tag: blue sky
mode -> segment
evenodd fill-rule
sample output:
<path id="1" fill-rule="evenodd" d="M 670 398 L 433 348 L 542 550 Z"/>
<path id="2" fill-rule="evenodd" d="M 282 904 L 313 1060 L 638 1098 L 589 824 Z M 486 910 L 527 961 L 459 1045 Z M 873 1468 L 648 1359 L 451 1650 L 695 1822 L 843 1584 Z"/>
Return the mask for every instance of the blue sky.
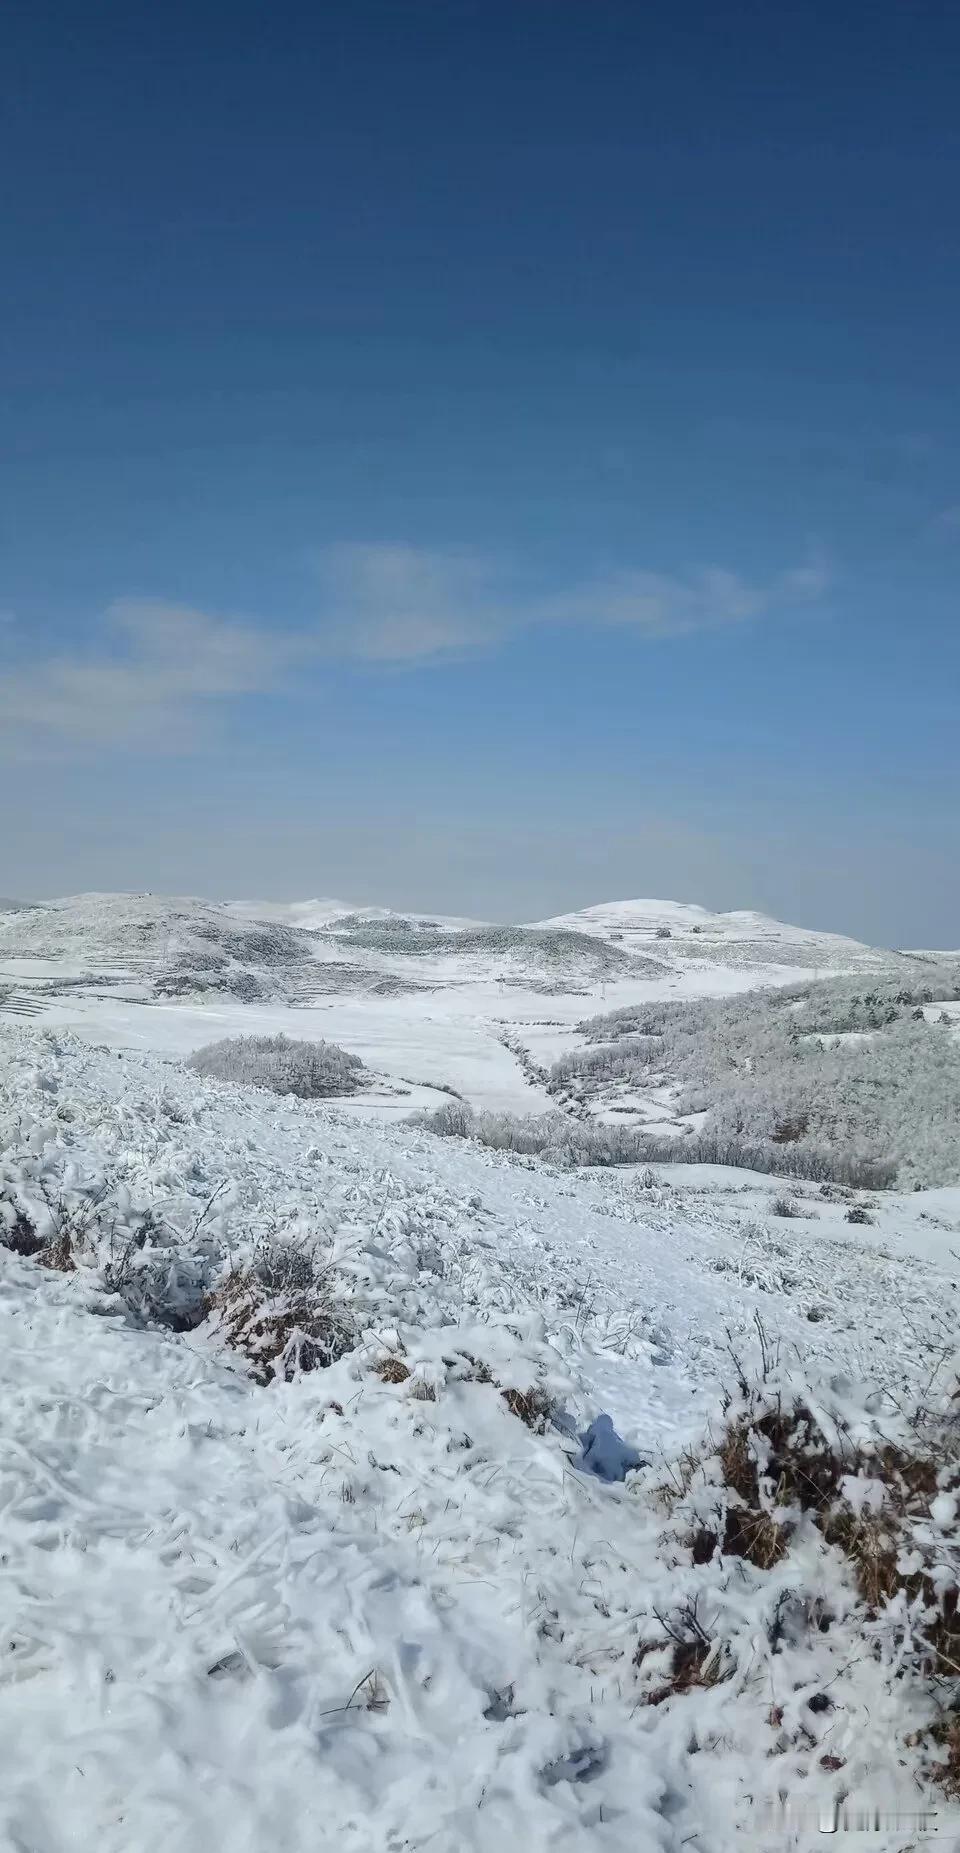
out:
<path id="1" fill-rule="evenodd" d="M 643 7 L 585 0 L 156 8 L 20 7 L 4 29 L 5 287 L 0 309 L 0 774 L 11 797 L 0 819 L 0 892 L 46 895 L 86 886 L 274 896 L 325 893 L 492 916 L 530 917 L 616 895 L 655 894 L 765 910 L 895 943 L 960 943 L 960 653 L 956 593 L 960 548 L 960 248 L 956 236 L 960 15 L 946 5 Z"/>

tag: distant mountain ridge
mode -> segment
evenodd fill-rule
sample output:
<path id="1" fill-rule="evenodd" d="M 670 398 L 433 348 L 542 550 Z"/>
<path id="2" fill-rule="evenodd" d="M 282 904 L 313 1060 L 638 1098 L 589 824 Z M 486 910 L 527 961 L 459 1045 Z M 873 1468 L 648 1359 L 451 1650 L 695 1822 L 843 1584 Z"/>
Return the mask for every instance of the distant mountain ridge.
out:
<path id="1" fill-rule="evenodd" d="M 748 910 L 716 913 L 694 904 L 655 899 L 613 900 L 530 924 L 496 925 L 436 914 L 354 905 L 331 899 L 221 902 L 148 893 L 118 894 L 93 892 L 0 911 L 0 960 L 35 960 L 50 963 L 50 981 L 77 984 L 90 974 L 120 979 L 157 999 L 224 994 L 243 1002 L 274 1001 L 296 1003 L 339 992 L 399 995 L 412 990 L 499 984 L 547 993 L 582 992 L 595 984 L 653 982 L 702 990 L 737 989 L 754 982 L 787 982 L 799 976 L 916 972 L 916 959 L 838 935 L 796 927 Z"/>

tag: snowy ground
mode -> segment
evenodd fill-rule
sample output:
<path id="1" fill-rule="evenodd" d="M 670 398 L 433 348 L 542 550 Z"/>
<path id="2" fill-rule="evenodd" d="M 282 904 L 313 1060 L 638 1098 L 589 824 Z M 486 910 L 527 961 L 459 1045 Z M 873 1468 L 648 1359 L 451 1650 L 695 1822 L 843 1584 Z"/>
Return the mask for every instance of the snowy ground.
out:
<path id="1" fill-rule="evenodd" d="M 757 1830 L 785 1786 L 827 1803 L 839 1793 L 873 1796 L 906 1726 L 893 1674 L 850 1672 L 839 1630 L 806 1659 L 767 1658 L 759 1595 L 743 1570 L 707 1590 L 753 1641 L 741 1678 L 678 1708 L 645 1706 L 636 1646 L 688 1586 L 687 1554 L 668 1551 L 637 1460 L 653 1474 L 715 1422 L 734 1354 L 755 1356 L 758 1324 L 781 1354 L 820 1375 L 878 1384 L 904 1404 L 954 1344 L 960 1189 L 866 1198 L 797 1185 L 792 1218 L 772 1214 L 783 1180 L 707 1166 L 573 1173 L 431 1136 L 392 1122 L 453 1086 L 478 1105 L 537 1111 L 546 1103 L 536 1073 L 572 1045 L 579 1018 L 643 998 L 699 993 L 799 975 L 797 968 L 703 963 L 553 997 L 475 975 L 399 998 L 327 996 L 303 1007 L 149 1001 L 107 986 L 38 993 L 36 1019 L 0 1018 L 0 1216 L 87 1229 L 74 1272 L 58 1273 L 0 1248 L 0 1848 L 16 1853 L 296 1852 L 327 1845 L 369 1853 L 642 1848 L 729 1853 L 748 1836 L 767 1847 L 818 1843 Z M 263 1387 L 252 1380 L 215 1314 L 175 1333 L 132 1308 L 190 1305 L 266 1239 L 318 1248 L 354 1327 L 354 1343 L 331 1369 Z M 181 1061 L 201 1041 L 278 1029 L 342 1042 L 380 1076 L 371 1092 L 335 1109 L 201 1082 Z M 9 958 L 0 973 L 17 997 L 85 970 Z M 555 1420 L 535 1434 L 507 1407 L 502 1390 L 548 1394 Z M 765 1720 L 799 1718 L 788 1756 Z M 120 1253 L 131 1262 L 119 1294 L 103 1271 Z M 802 1709 L 825 1686 L 837 1696 L 828 1713 Z M 404 1381 L 381 1381 L 383 1360 L 403 1360 Z M 872 1837 L 886 1853 L 918 1836 Z M 855 1200 L 872 1221 L 846 1221 Z"/>
<path id="2" fill-rule="evenodd" d="M 216 999 L 167 1003 L 120 995 L 116 990 L 68 989 L 55 995 L 34 995 L 30 1015 L 110 1047 L 161 1051 L 183 1056 L 207 1042 L 229 1035 L 285 1033 L 294 1037 L 332 1040 L 361 1057 L 367 1067 L 418 1089 L 407 1101 L 383 1097 L 380 1109 L 389 1116 L 439 1104 L 443 1089 L 452 1088 L 475 1104 L 497 1110 L 538 1113 L 551 1104 L 543 1088 L 531 1081 L 502 1038 L 514 1036 L 543 1067 L 580 1041 L 575 1024 L 595 1011 L 681 992 L 674 980 L 623 982 L 554 998 L 483 982 L 456 984 L 398 998 L 326 996 L 307 1006 L 249 1005 Z M 0 961 L 0 985 L 7 978 L 16 982 L 18 999 L 28 995 L 29 960 Z M 701 994 L 706 987 L 692 980 L 688 994 Z M 742 977 L 727 988 L 743 989 Z M 36 975 L 48 979 L 51 967 Z"/>
<path id="3" fill-rule="evenodd" d="M 355 1300 L 361 1342 L 334 1368 L 264 1391 L 246 1378 L 210 1323 L 181 1336 L 133 1324 L 92 1265 L 61 1276 L 0 1250 L 0 1366 L 4 1415 L 0 1587 L 8 1644 L 0 1682 L 4 1844 L 16 1849 L 305 1848 L 318 1842 L 361 1848 L 726 1847 L 738 1810 L 710 1828 L 708 1795 L 655 1714 L 638 1713 L 631 1656 L 653 1575 L 653 1525 L 624 1484 L 592 1475 L 582 1438 L 616 1471 L 631 1454 L 655 1460 L 701 1430 L 734 1347 L 748 1351 L 755 1311 L 781 1343 L 904 1391 L 941 1339 L 960 1221 L 960 1192 L 889 1201 L 865 1230 L 845 1224 L 842 1205 L 804 1195 L 814 1222 L 761 1220 L 770 1180 L 712 1172 L 567 1176 L 297 1102 L 216 1087 L 157 1057 L 95 1050 L 71 1036 L 30 1029 L 3 1032 L 3 1180 L 22 1206 L 72 1205 L 100 1192 L 119 1242 L 140 1209 L 152 1207 L 170 1233 L 160 1258 L 175 1271 L 189 1243 L 213 1265 L 268 1232 L 321 1239 Z M 465 1359 L 482 1358 L 503 1386 L 546 1382 L 562 1409 L 561 1427 L 531 1435 L 491 1385 L 474 1380 Z M 404 1385 L 381 1383 L 372 1366 L 400 1351 L 414 1374 Z"/>

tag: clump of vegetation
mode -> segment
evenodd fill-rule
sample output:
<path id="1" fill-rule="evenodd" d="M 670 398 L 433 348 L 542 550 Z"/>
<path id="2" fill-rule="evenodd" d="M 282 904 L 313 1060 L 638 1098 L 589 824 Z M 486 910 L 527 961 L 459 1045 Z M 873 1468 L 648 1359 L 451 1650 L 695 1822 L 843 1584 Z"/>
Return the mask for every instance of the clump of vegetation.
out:
<path id="1" fill-rule="evenodd" d="M 390 1355 L 381 1360 L 375 1367 L 376 1374 L 382 1382 L 392 1385 L 399 1385 L 404 1383 L 409 1379 L 411 1374 L 409 1367 L 400 1356 Z"/>
<path id="2" fill-rule="evenodd" d="M 373 922 L 349 915 L 337 921 L 331 936 L 365 949 L 415 957 L 452 954 L 483 955 L 510 960 L 531 961 L 561 970 L 579 969 L 602 976 L 608 973 L 660 973 L 665 968 L 659 963 L 634 956 L 600 938 L 571 929 L 506 926 L 448 929 L 414 923 L 402 918 Z"/>
<path id="3" fill-rule="evenodd" d="M 543 1435 L 554 1412 L 554 1403 L 542 1387 L 535 1385 L 526 1391 L 510 1388 L 501 1392 L 508 1409 L 533 1432 Z"/>
<path id="4" fill-rule="evenodd" d="M 280 1034 L 274 1037 L 244 1036 L 226 1039 L 201 1047 L 190 1059 L 189 1065 L 202 1076 L 241 1085 L 259 1086 L 281 1095 L 293 1095 L 305 1099 L 341 1097 L 355 1093 L 361 1084 L 364 1072 L 360 1058 L 331 1043 L 294 1040 Z"/>
<path id="5" fill-rule="evenodd" d="M 814 1385 L 782 1374 L 761 1333 L 765 1358 L 760 1376 L 751 1382 L 740 1368 L 719 1435 L 673 1467 L 659 1493 L 671 1516 L 663 1543 L 680 1585 L 675 1608 L 652 1608 L 642 1625 L 635 1660 L 643 1702 L 683 1704 L 691 1692 L 733 1678 L 738 1699 L 751 1690 L 745 1676 L 756 1661 L 758 1630 L 766 1629 L 771 1672 L 769 1689 L 798 1698 L 756 1717 L 756 1730 L 771 1729 L 770 1756 L 814 1758 L 825 1771 L 844 1767 L 829 1739 L 831 1713 L 871 1707 L 871 1696 L 894 1690 L 903 1722 L 903 1746 L 920 1750 L 925 1773 L 953 1793 L 960 1791 L 960 1552 L 956 1519 L 960 1496 L 960 1436 L 955 1397 L 906 1415 L 846 1383 Z M 725 1560 L 734 1560 L 738 1571 L 731 1583 Z"/>
<path id="6" fill-rule="evenodd" d="M 353 1314 L 338 1296 L 330 1270 L 311 1250 L 277 1241 L 262 1242 L 248 1262 L 229 1271 L 209 1299 L 206 1306 L 226 1344 L 245 1359 L 255 1380 L 264 1385 L 330 1366 L 355 1346 L 358 1334 Z"/>
<path id="7" fill-rule="evenodd" d="M 0 1201 L 0 1244 L 15 1255 L 25 1258 L 38 1258 L 48 1244 L 35 1225 L 17 1204 L 3 1197 Z"/>
<path id="8" fill-rule="evenodd" d="M 906 983 L 898 979 L 836 980 L 722 998 L 632 1006 L 580 1024 L 590 1046 L 565 1057 L 550 1072 L 551 1091 L 586 1105 L 595 1094 L 616 1101 L 618 1090 L 669 1086 L 678 1116 L 703 1115 L 698 1133 L 732 1145 L 792 1148 L 794 1158 L 785 1165 L 761 1163 L 760 1168 L 816 1177 L 807 1157 L 812 1150 L 833 1161 L 818 1174 L 849 1185 L 869 1179 L 848 1173 L 867 1163 L 912 1183 L 939 1185 L 960 1181 L 960 1044 L 950 1023 L 924 1020 L 923 1005 L 960 998 L 955 972 L 933 969 Z"/>
<path id="9" fill-rule="evenodd" d="M 803 1178 L 818 1182 L 828 1179 L 857 1188 L 882 1189 L 892 1184 L 896 1167 L 884 1161 L 806 1145 L 780 1145 L 703 1132 L 677 1137 L 652 1134 L 636 1124 L 610 1125 L 591 1119 L 574 1119 L 561 1111 L 528 1117 L 472 1109 L 465 1103 L 453 1100 L 431 1113 L 411 1117 L 410 1124 L 443 1137 L 470 1138 L 487 1147 L 523 1157 L 537 1157 L 562 1168 L 660 1164 L 667 1163 L 737 1166 L 775 1175 Z"/>
<path id="10" fill-rule="evenodd" d="M 52 1271 L 73 1272 L 79 1260 L 91 1261 L 96 1258 L 97 1216 L 103 1193 L 68 1199 L 61 1193 L 54 1193 L 41 1179 L 35 1185 L 36 1196 L 29 1213 L 13 1194 L 0 1191 L 0 1245 L 21 1257 L 36 1260 L 39 1265 Z"/>

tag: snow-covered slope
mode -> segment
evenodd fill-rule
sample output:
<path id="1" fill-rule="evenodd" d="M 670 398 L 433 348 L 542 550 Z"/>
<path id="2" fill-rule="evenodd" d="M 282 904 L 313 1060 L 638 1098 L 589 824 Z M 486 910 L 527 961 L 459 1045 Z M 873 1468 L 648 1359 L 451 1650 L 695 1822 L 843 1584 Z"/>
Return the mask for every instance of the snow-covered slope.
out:
<path id="1" fill-rule="evenodd" d="M 391 908 L 379 906 L 360 906 L 331 899 L 316 898 L 311 900 L 284 902 L 246 900 L 225 903 L 228 912 L 240 918 L 252 921 L 273 921 L 308 930 L 320 930 L 333 926 L 342 920 L 352 918 L 372 923 L 399 920 L 452 928 L 486 924 L 465 917 L 427 913 L 401 913 Z"/>
<path id="2" fill-rule="evenodd" d="M 735 1349 L 747 1356 L 754 1318 L 829 1371 L 878 1373 L 900 1398 L 927 1371 L 926 1347 L 940 1341 L 958 1204 L 946 1194 L 903 1201 L 887 1226 L 853 1230 L 822 1200 L 823 1221 L 763 1232 L 756 1213 L 768 1180 L 561 1175 L 385 1126 L 357 1126 L 334 1110 L 205 1082 L 173 1062 L 92 1048 L 66 1033 L 0 1030 L 0 1213 L 5 1241 L 51 1243 L 58 1265 L 42 1267 L 0 1245 L 0 1605 L 4 1627 L 0 1677 L 0 1845 L 21 1849 L 207 1853 L 407 1848 L 416 1853 L 636 1853 L 731 1853 L 780 1794 L 877 1796 L 900 1743 L 905 1783 L 915 1781 L 908 1685 L 847 1628 L 853 1599 L 842 1570 L 803 1538 L 772 1580 L 734 1557 L 696 1570 L 682 1541 L 662 1546 L 663 1510 L 651 1493 L 661 1458 L 702 1429 Z M 231 1346 L 221 1290 L 267 1248 L 305 1255 L 348 1340 L 331 1367 L 260 1385 Z M 652 1663 L 638 1651 L 658 1615 L 672 1616 L 694 1591 L 708 1627 L 740 1630 L 735 1675 L 665 1703 L 650 1702 Z M 830 1627 L 793 1642 L 790 1630 L 810 1586 L 828 1590 Z M 630 1471 L 639 1455 L 658 1462 L 653 1481 Z M 549 1414 L 526 1426 L 535 1390 Z"/>
<path id="3" fill-rule="evenodd" d="M 86 893 L 58 899 L 37 908 L 24 909 L 0 924 L 0 954 L 86 962 L 95 968 L 106 960 L 121 969 L 138 969 L 149 963 L 171 965 L 220 956 L 227 960 L 267 966 L 296 962 L 309 955 L 304 938 L 281 924 L 248 922 L 236 919 L 222 905 L 187 897 L 168 897 L 151 894 Z"/>

